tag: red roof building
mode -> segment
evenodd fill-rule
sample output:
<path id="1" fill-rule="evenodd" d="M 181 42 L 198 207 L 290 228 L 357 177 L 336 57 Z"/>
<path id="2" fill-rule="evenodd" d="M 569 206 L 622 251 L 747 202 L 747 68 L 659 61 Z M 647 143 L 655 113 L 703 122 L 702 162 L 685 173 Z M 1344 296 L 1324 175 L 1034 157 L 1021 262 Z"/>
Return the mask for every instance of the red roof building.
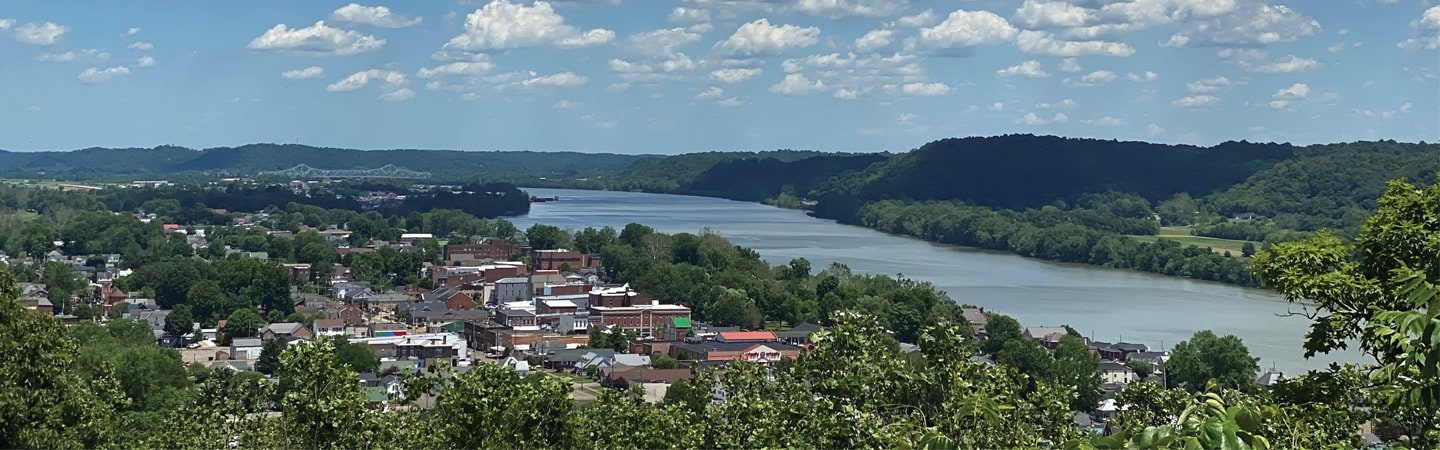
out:
<path id="1" fill-rule="evenodd" d="M 779 340 L 774 333 L 769 331 L 727 331 L 718 333 L 715 339 L 718 342 L 771 342 Z"/>

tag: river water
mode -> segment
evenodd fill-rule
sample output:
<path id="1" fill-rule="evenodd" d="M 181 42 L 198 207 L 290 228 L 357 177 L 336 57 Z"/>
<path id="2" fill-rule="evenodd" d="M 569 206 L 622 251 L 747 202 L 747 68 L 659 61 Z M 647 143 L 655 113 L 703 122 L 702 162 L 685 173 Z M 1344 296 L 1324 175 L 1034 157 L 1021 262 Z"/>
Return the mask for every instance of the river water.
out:
<path id="1" fill-rule="evenodd" d="M 529 215 L 509 219 L 522 229 L 538 222 L 573 229 L 641 223 L 666 233 L 714 231 L 740 246 L 756 249 L 771 264 L 782 264 L 800 256 L 809 260 L 817 271 L 839 261 L 858 273 L 898 275 L 932 283 L 958 302 L 1013 316 L 1025 326 L 1057 326 L 1065 323 L 1096 340 L 1138 342 L 1165 349 L 1203 329 L 1241 337 L 1253 356 L 1260 357 L 1262 370 L 1275 367 L 1289 375 L 1326 366 L 1332 361 L 1362 361 L 1358 353 L 1322 355 L 1306 361 L 1300 344 L 1310 321 L 1302 317 L 1276 317 L 1299 307 L 1268 291 L 1085 265 L 1059 263 L 982 250 L 936 244 L 808 216 L 804 212 L 751 203 L 701 197 L 640 193 L 529 188 L 531 194 L 544 197 L 559 196 L 559 201 L 533 204 Z"/>

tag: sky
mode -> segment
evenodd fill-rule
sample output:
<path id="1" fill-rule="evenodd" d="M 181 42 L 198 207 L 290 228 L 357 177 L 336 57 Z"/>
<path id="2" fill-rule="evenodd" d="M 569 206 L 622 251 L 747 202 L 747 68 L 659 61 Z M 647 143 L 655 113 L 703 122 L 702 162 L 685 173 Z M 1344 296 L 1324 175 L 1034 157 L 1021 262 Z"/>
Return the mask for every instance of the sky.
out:
<path id="1" fill-rule="evenodd" d="M 0 12 L 0 149 L 18 151 L 173 145 L 201 148 L 271 142 L 368 149 L 551 150 L 664 154 L 719 150 L 905 151 L 943 137 L 1024 133 L 1204 145 L 1238 139 L 1303 144 L 1382 139 L 1440 141 L 1440 2 L 1433 0 L 632 0 L 461 0 L 348 2 L 260 0 L 242 2 L 6 0 Z"/>

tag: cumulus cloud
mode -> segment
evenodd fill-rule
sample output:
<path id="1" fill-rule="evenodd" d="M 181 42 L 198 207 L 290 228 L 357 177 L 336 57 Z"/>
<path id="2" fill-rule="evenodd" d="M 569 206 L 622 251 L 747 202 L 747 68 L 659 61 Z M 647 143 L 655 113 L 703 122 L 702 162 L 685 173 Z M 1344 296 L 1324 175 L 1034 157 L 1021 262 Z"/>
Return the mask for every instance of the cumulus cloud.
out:
<path id="1" fill-rule="evenodd" d="M 843 100 L 853 100 L 859 97 L 859 92 L 853 89 L 844 88 L 840 88 L 832 91 L 832 97 Z"/>
<path id="2" fill-rule="evenodd" d="M 487 59 L 478 61 L 458 61 L 449 63 L 434 67 L 419 69 L 417 73 L 418 77 L 426 79 L 447 76 L 476 76 L 485 74 L 495 67 L 495 64 Z"/>
<path id="3" fill-rule="evenodd" d="M 107 60 L 111 55 L 110 53 L 99 49 L 85 49 L 78 51 L 68 51 L 61 53 L 43 53 L 36 56 L 36 61 L 49 62 L 70 62 L 80 60 Z"/>
<path id="4" fill-rule="evenodd" d="M 127 32 L 123 35 L 127 37 L 135 35 L 141 32 L 143 28 L 136 27 L 132 27 L 127 30 Z"/>
<path id="5" fill-rule="evenodd" d="M 1005 19 L 995 13 L 987 11 L 976 11 L 956 10 L 940 23 L 934 26 L 920 29 L 919 43 L 931 49 L 944 50 L 962 50 L 984 45 L 994 45 L 1008 42 L 1015 38 L 1018 30 Z"/>
<path id="6" fill-rule="evenodd" d="M 1034 106 L 1039 109 L 1072 109 L 1078 106 L 1078 103 L 1072 99 L 1066 98 L 1059 102 L 1051 103 L 1038 103 Z"/>
<path id="7" fill-rule="evenodd" d="M 773 25 L 765 17 L 742 25 L 729 37 L 715 44 L 714 49 L 721 54 L 732 57 L 745 57 L 772 56 L 790 49 L 809 47 L 819 42 L 820 29 L 815 27 L 803 27 L 787 24 L 777 26 Z"/>
<path id="8" fill-rule="evenodd" d="M 723 83 L 732 84 L 746 81 L 762 74 L 763 70 L 760 68 L 729 68 L 725 69 L 718 69 L 711 72 L 710 77 Z"/>
<path id="9" fill-rule="evenodd" d="M 1013 77 L 1042 78 L 1048 77 L 1051 75 L 1042 69 L 1041 64 L 1035 60 L 1031 60 L 1020 63 L 1020 64 L 996 71 L 996 76 L 1004 78 Z"/>
<path id="10" fill-rule="evenodd" d="M 768 89 L 772 92 L 783 94 L 800 95 L 823 91 L 827 89 L 824 83 L 818 80 L 812 80 L 800 73 L 789 73 L 782 80 Z"/>
<path id="11" fill-rule="evenodd" d="M 512 3 L 508 0 L 495 0 L 467 15 L 462 33 L 449 40 L 444 46 L 445 50 L 472 52 L 489 52 L 528 47 L 549 46 L 564 48 L 582 48 L 606 44 L 615 40 L 615 33 L 609 29 L 597 28 L 584 31 L 565 22 L 549 3 L 539 0 L 532 6 Z"/>
<path id="12" fill-rule="evenodd" d="M 1232 81 L 1225 76 L 1203 79 L 1187 83 L 1187 89 L 1189 93 L 1196 94 L 1212 93 L 1221 89 L 1233 85 Z"/>
<path id="13" fill-rule="evenodd" d="M 390 91 L 396 90 L 405 86 L 408 80 L 405 74 L 391 70 L 372 69 L 364 71 L 357 72 L 325 87 L 327 91 L 338 92 L 354 91 L 365 87 L 373 81 L 380 85 L 383 90 Z"/>
<path id="14" fill-rule="evenodd" d="M 136 59 L 135 66 L 140 68 L 151 67 L 156 64 L 156 60 L 151 56 L 143 56 Z"/>
<path id="15" fill-rule="evenodd" d="M 584 85 L 588 83 L 588 78 L 569 71 L 543 75 L 533 71 L 518 71 L 505 73 L 484 77 L 485 81 L 495 84 L 497 89 L 526 88 L 542 88 L 549 87 L 570 88 Z"/>
<path id="16" fill-rule="evenodd" d="M 854 45 L 857 52 L 866 53 L 872 53 L 883 49 L 891 45 L 895 38 L 896 31 L 888 29 L 877 29 L 868 32 L 855 40 Z"/>
<path id="17" fill-rule="evenodd" d="M 152 43 L 148 42 L 135 42 L 135 43 L 128 44 L 126 48 L 130 50 L 137 50 L 146 51 L 151 50 L 155 47 Z"/>
<path id="18" fill-rule="evenodd" d="M 717 105 L 725 107 L 736 107 L 743 106 L 746 102 L 746 101 L 737 97 L 731 97 L 727 98 L 721 99 L 715 102 Z"/>
<path id="19" fill-rule="evenodd" d="M 415 91 L 408 88 L 402 88 L 381 93 L 377 98 L 378 100 L 395 102 L 408 100 L 414 98 L 416 94 Z"/>
<path id="20" fill-rule="evenodd" d="M 1119 126 L 1125 124 L 1124 120 L 1116 117 L 1106 116 L 1096 119 L 1090 119 L 1079 121 L 1082 123 L 1088 125 L 1107 127 Z"/>
<path id="21" fill-rule="evenodd" d="M 916 82 L 914 83 L 906 83 L 900 86 L 900 92 L 906 95 L 917 96 L 939 96 L 949 94 L 954 89 L 944 83 L 934 82 Z"/>
<path id="22" fill-rule="evenodd" d="M 1289 73 L 1303 71 L 1313 69 L 1320 66 L 1319 62 L 1314 59 L 1308 58 L 1298 57 L 1294 55 L 1289 55 L 1270 61 L 1261 61 L 1257 62 L 1241 61 L 1241 68 L 1248 72 L 1271 73 Z"/>
<path id="23" fill-rule="evenodd" d="M 1150 123 L 1147 127 L 1147 134 L 1151 136 L 1155 136 L 1161 134 L 1163 134 L 1166 130 L 1162 127 L 1154 123 Z"/>
<path id="24" fill-rule="evenodd" d="M 1062 80 L 1062 83 L 1068 86 L 1079 87 L 1090 87 L 1109 83 L 1117 79 L 1118 75 L 1112 71 L 1106 70 L 1097 70 L 1081 76 L 1078 80 L 1073 80 L 1068 77 Z"/>
<path id="25" fill-rule="evenodd" d="M 723 88 L 712 86 L 701 92 L 694 97 L 695 100 L 705 101 L 721 99 L 724 95 Z"/>
<path id="26" fill-rule="evenodd" d="M 1018 33 L 1016 37 L 1016 45 L 1022 51 L 1028 53 L 1070 57 L 1079 56 L 1101 56 L 1128 57 L 1134 54 L 1135 48 L 1124 42 L 1092 40 L 1088 41 L 1080 41 L 1060 39 L 1047 32 L 1031 30 L 1026 30 Z"/>
<path id="27" fill-rule="evenodd" d="M 49 46 L 54 44 L 64 35 L 71 31 L 70 27 L 53 23 L 48 21 L 41 23 L 27 23 L 15 28 L 15 37 L 19 42 L 31 45 L 42 46 Z M 12 25 L 13 21 L 6 23 L 6 28 Z"/>
<path id="28" fill-rule="evenodd" d="M 833 18 L 856 17 L 878 17 L 889 16 L 904 10 L 908 5 L 906 0 L 799 0 L 793 7 L 799 11 L 809 14 Z"/>
<path id="29" fill-rule="evenodd" d="M 303 68 L 285 71 L 281 73 L 281 77 L 287 79 L 295 80 L 319 78 L 324 76 L 325 71 L 322 67 L 316 66 L 311 66 Z"/>
<path id="30" fill-rule="evenodd" d="M 386 6 L 364 6 L 354 3 L 350 3 L 332 12 L 329 19 L 336 22 L 347 22 L 385 28 L 401 28 L 413 26 L 420 24 L 424 20 L 420 17 L 393 13 Z"/>
<path id="31" fill-rule="evenodd" d="M 711 20 L 711 15 L 709 11 L 704 9 L 681 7 L 673 8 L 667 17 L 668 21 L 677 22 L 704 22 Z"/>
<path id="32" fill-rule="evenodd" d="M 1125 75 L 1127 79 L 1134 82 L 1148 82 L 1156 80 L 1159 75 L 1152 71 L 1146 71 L 1142 73 L 1129 72 Z"/>
<path id="33" fill-rule="evenodd" d="M 1424 11 L 1419 19 L 1411 22 L 1410 26 L 1413 32 L 1413 36 L 1396 44 L 1400 48 L 1408 51 L 1429 50 L 1440 49 L 1440 6 L 1432 6 Z"/>
<path id="34" fill-rule="evenodd" d="M 1272 100 L 1268 104 L 1271 108 L 1278 109 L 1286 109 L 1292 102 L 1304 99 L 1308 97 L 1310 93 L 1310 89 L 1308 85 L 1304 83 L 1294 83 L 1291 86 L 1277 90 L 1272 96 Z"/>
<path id="35" fill-rule="evenodd" d="M 0 19 L 0 31 L 9 30 L 14 25 L 15 21 L 12 19 Z"/>
<path id="36" fill-rule="evenodd" d="M 1316 35 L 1321 29 L 1319 23 L 1313 19 L 1284 5 L 1273 5 L 1257 1 L 1231 1 L 1234 6 L 1223 14 L 1216 14 L 1201 18 L 1182 21 L 1178 24 L 1179 29 L 1162 45 L 1172 47 L 1203 46 L 1255 46 L 1295 41 L 1299 38 Z M 1220 2 L 1215 2 L 1217 6 L 1227 6 Z"/>
<path id="37" fill-rule="evenodd" d="M 278 24 L 250 42 L 247 49 L 258 51 L 269 51 L 301 55 L 318 56 L 345 56 L 377 51 L 385 45 L 386 40 L 377 38 L 354 31 L 341 29 L 329 26 L 323 21 L 317 21 L 313 26 L 302 28 L 290 28 L 285 24 Z"/>
<path id="38" fill-rule="evenodd" d="M 1028 112 L 1016 120 L 1016 123 L 1033 126 L 1044 125 L 1052 123 L 1065 123 L 1069 120 L 1068 115 L 1061 113 L 1057 113 L 1050 118 L 1046 118 L 1039 116 L 1032 112 Z"/>
<path id="39" fill-rule="evenodd" d="M 1218 102 L 1219 98 L 1206 94 L 1197 94 L 1183 97 L 1172 102 L 1174 106 L 1189 108 L 1196 108 L 1211 105 Z"/>
<path id="40" fill-rule="evenodd" d="M 684 55 L 676 49 L 697 42 L 701 39 L 702 35 L 685 28 L 670 28 L 640 33 L 630 36 L 627 40 L 627 49 L 641 55 L 654 58 L 676 59 Z"/>
<path id="41" fill-rule="evenodd" d="M 127 66 L 116 66 L 102 69 L 95 67 L 89 67 L 83 70 L 78 76 L 79 82 L 90 84 L 107 81 L 114 77 L 123 75 L 127 75 L 131 72 Z"/>
<path id="42" fill-rule="evenodd" d="M 1069 57 L 1064 59 L 1063 58 L 1059 67 L 1061 72 L 1071 73 L 1075 73 L 1083 71 L 1083 67 L 1078 63 L 1077 58 Z"/>

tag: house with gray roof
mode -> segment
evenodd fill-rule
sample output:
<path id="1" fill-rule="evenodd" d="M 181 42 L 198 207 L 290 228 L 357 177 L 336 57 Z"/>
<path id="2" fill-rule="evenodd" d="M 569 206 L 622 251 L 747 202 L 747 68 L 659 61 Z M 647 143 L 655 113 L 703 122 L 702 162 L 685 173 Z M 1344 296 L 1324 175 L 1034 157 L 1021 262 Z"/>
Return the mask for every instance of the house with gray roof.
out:
<path id="1" fill-rule="evenodd" d="M 284 322 L 282 323 L 273 323 L 268 325 L 262 329 L 260 335 L 263 340 L 268 340 L 276 338 L 289 339 L 289 338 L 310 339 L 314 339 L 314 333 L 302 323 L 294 322 Z"/>

